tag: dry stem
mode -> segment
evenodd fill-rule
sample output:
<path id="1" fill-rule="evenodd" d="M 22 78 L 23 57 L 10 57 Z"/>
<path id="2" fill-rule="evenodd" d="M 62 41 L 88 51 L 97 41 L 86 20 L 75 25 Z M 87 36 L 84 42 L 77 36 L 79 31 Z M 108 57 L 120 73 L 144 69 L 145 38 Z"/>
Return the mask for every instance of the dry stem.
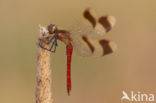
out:
<path id="1" fill-rule="evenodd" d="M 38 45 L 37 56 L 37 73 L 36 80 L 37 78 L 36 93 L 36 103 L 51 103 L 53 102 L 51 88 L 51 76 L 50 61 L 50 52 L 44 49 L 43 49 L 39 46 Z M 50 46 L 45 43 L 41 43 L 41 40 L 48 41 L 46 40 L 47 38 L 45 37 L 49 35 L 45 28 L 40 26 L 40 34 L 38 39 L 39 39 L 38 43 L 40 43 L 46 48 L 50 48 L 48 47 Z"/>

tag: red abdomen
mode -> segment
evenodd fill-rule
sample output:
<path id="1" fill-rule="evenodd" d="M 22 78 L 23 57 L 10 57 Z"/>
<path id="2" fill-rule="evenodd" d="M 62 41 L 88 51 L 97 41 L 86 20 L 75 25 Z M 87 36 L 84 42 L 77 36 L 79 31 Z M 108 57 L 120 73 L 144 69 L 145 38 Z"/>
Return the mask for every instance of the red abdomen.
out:
<path id="1" fill-rule="evenodd" d="M 67 45 L 66 47 L 67 61 L 67 89 L 68 95 L 70 95 L 71 89 L 71 61 L 73 48 L 72 45 Z"/>

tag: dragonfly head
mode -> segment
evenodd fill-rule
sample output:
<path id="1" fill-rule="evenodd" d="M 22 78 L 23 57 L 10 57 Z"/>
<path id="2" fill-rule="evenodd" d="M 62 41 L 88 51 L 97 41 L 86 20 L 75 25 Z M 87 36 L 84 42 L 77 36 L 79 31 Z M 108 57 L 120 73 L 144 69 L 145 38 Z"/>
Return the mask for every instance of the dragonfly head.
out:
<path id="1" fill-rule="evenodd" d="M 56 32 L 57 30 L 57 26 L 55 24 L 51 24 L 49 25 L 48 26 L 48 30 L 50 34 L 52 34 Z"/>

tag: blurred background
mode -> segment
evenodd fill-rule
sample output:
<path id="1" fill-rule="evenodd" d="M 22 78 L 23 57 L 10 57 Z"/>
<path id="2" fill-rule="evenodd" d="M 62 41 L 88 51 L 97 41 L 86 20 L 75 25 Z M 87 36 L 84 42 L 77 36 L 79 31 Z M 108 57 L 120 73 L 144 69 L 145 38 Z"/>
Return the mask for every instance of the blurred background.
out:
<path id="1" fill-rule="evenodd" d="M 117 20 L 115 27 L 105 37 L 110 39 L 118 45 L 118 50 L 114 53 L 101 58 L 85 58 L 77 55 L 74 51 L 72 61 L 72 89 L 71 96 L 68 96 L 66 90 L 66 64 L 65 45 L 60 42 L 56 53 L 51 55 L 52 80 L 52 88 L 54 103 L 120 103 L 123 90 L 130 94 L 130 91 L 145 93 L 152 93 L 156 95 L 156 56 L 156 19 L 156 1 L 152 0 L 80 0 L 11 0 L 0 0 L 0 72 L 0 103 L 35 103 L 36 70 L 36 63 L 37 43 L 38 33 L 39 31 L 38 24 L 45 26 L 52 23 L 56 24 L 60 27 L 70 30 L 74 27 L 82 14 L 82 11 L 88 7 L 94 8 L 97 12 L 98 16 L 109 14 L 115 16 Z"/>

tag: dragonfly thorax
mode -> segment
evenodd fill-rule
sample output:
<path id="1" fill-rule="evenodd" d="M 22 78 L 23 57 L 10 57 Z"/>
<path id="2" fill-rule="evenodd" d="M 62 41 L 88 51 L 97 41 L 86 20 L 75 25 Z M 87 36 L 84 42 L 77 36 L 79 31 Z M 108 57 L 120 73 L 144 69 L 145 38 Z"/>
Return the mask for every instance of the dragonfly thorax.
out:
<path id="1" fill-rule="evenodd" d="M 66 44 L 66 45 L 73 44 L 72 42 L 72 38 L 69 36 L 71 35 L 70 32 L 69 32 L 65 30 L 58 30 L 56 33 L 59 40 L 60 40 Z"/>

